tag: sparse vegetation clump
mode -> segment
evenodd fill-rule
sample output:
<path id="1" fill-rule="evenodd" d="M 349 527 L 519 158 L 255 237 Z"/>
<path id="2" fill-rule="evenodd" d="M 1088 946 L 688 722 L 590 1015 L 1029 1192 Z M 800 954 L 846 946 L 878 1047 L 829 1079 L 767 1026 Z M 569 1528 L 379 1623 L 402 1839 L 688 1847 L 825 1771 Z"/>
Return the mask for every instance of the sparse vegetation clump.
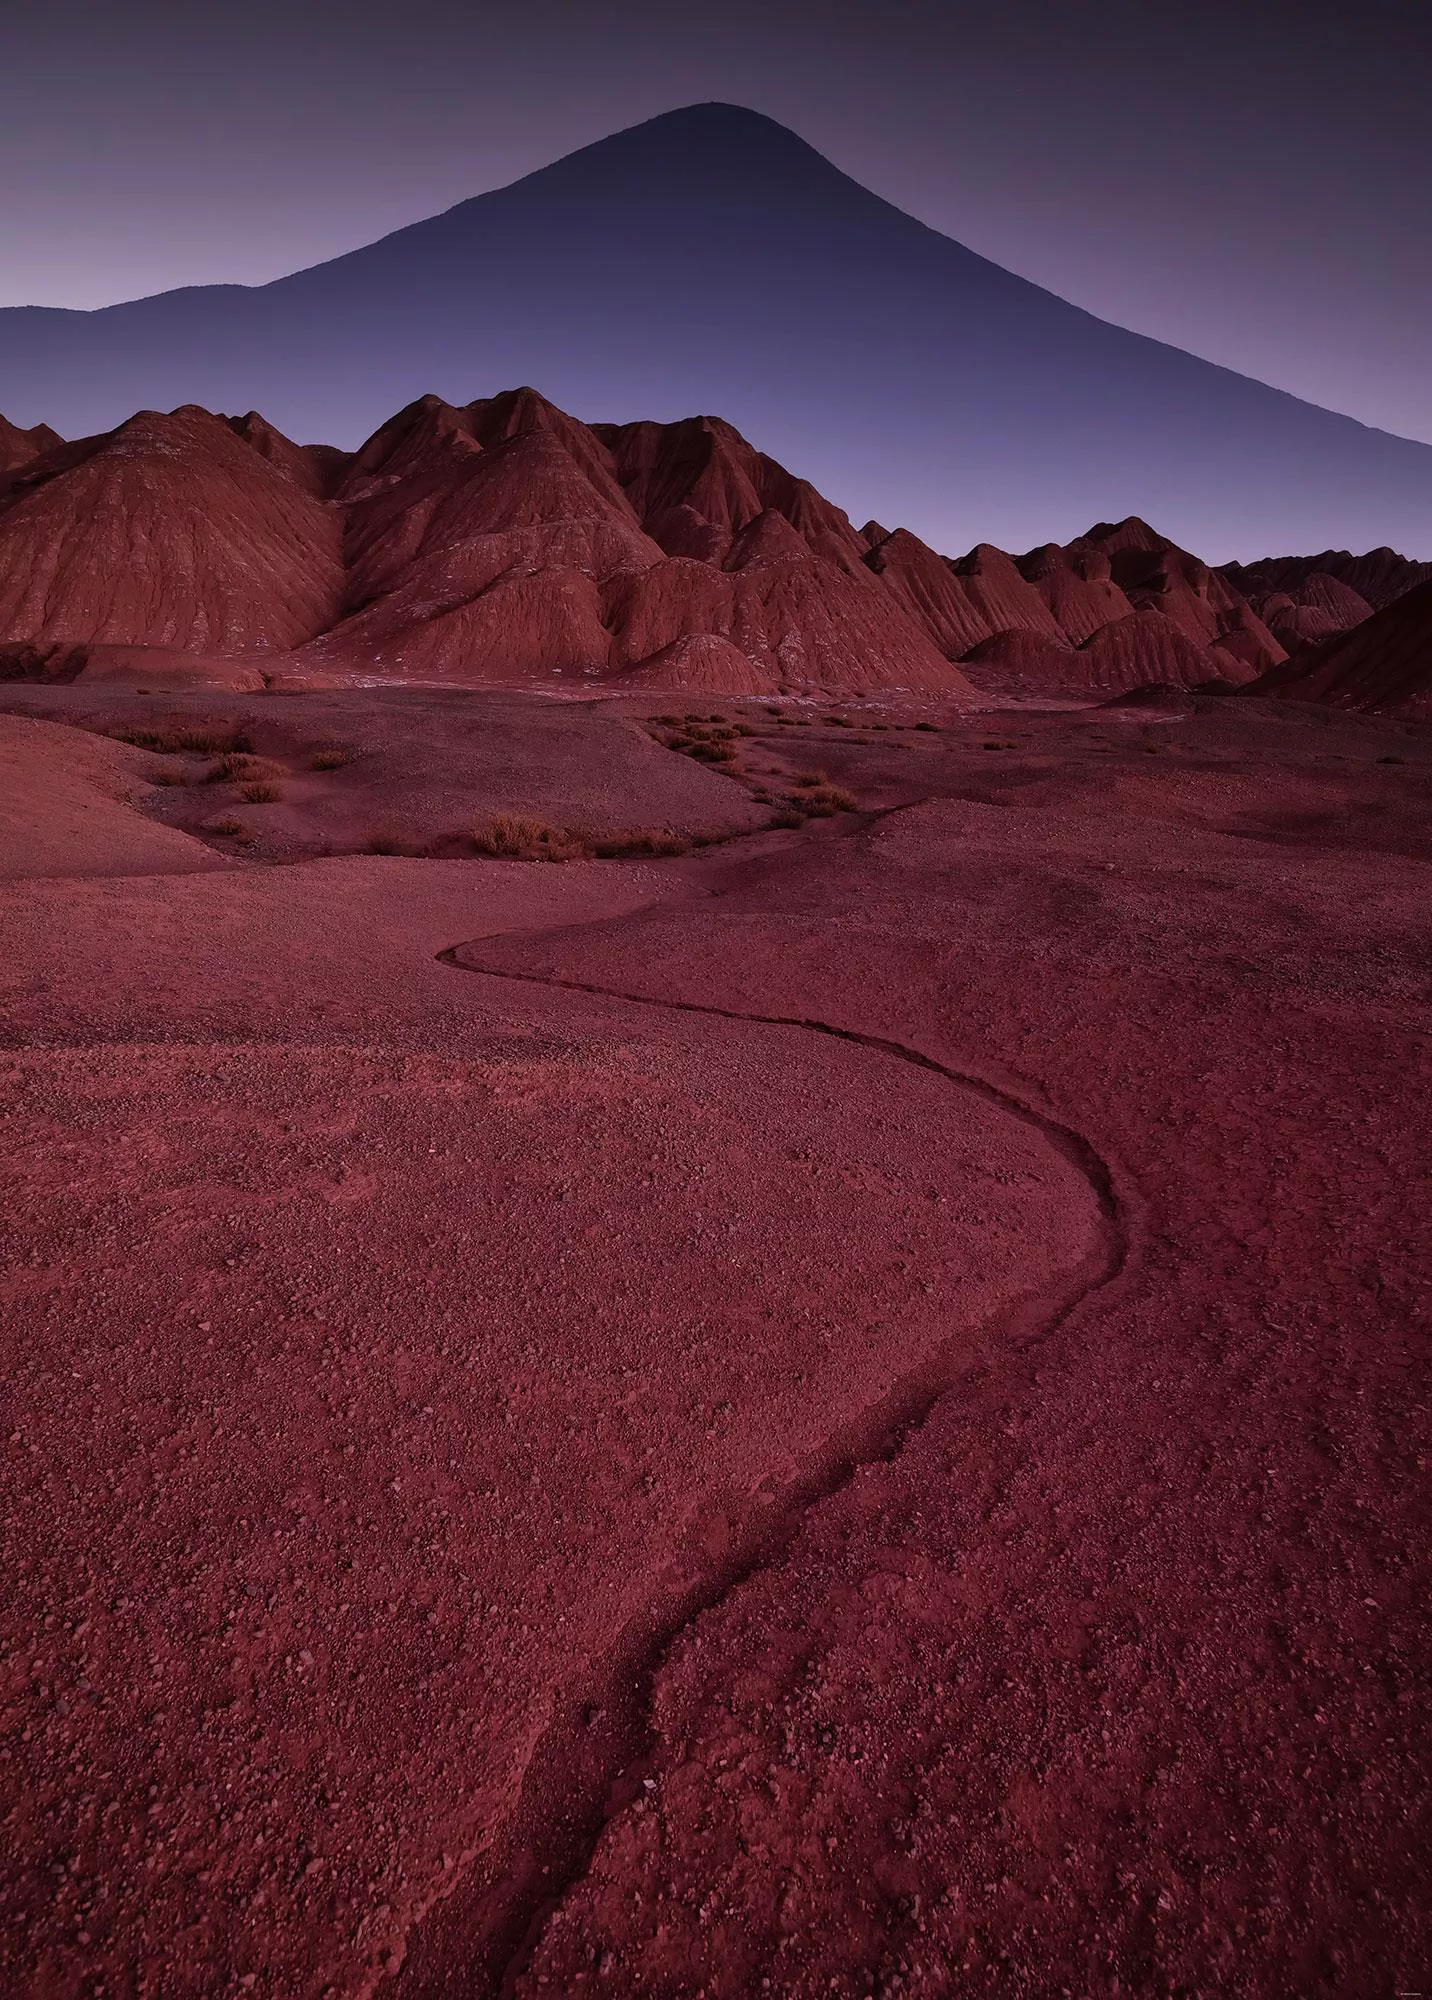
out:
<path id="1" fill-rule="evenodd" d="M 240 795 L 249 804 L 261 804 L 277 802 L 284 797 L 283 787 L 273 779 L 264 778 L 242 784 L 240 788 Z"/>
<path id="2" fill-rule="evenodd" d="M 156 786 L 165 787 L 181 786 L 188 782 L 189 774 L 182 765 L 168 765 L 150 773 L 150 783 Z"/>
<path id="3" fill-rule="evenodd" d="M 828 783 L 828 774 L 822 770 L 808 770 L 797 775 L 793 782 L 796 788 L 806 790 L 823 787 Z"/>
<path id="4" fill-rule="evenodd" d="M 165 729 L 132 729 L 113 732 L 116 739 L 137 747 L 165 754 L 213 755 L 220 753 L 243 753 L 252 751 L 252 744 L 247 732 L 240 728 L 211 729 L 176 726 Z"/>
<path id="5" fill-rule="evenodd" d="M 917 722 L 912 726 L 918 731 L 932 733 L 938 733 L 938 725 L 932 722 L 926 720 Z"/>
<path id="6" fill-rule="evenodd" d="M 857 803 L 853 795 L 844 788 L 824 783 L 819 787 L 803 794 L 799 802 L 800 808 L 808 817 L 831 817 L 841 812 L 854 810 Z"/>
<path id="7" fill-rule="evenodd" d="M 328 771 L 342 768 L 352 761 L 353 753 L 340 746 L 324 746 L 314 751 L 309 758 L 309 768 L 315 771 Z"/>
<path id="8" fill-rule="evenodd" d="M 590 851 L 587 842 L 580 836 L 530 816 L 508 813 L 499 815 L 472 836 L 477 853 L 488 857 L 559 862 L 587 857 Z"/>
<path id="9" fill-rule="evenodd" d="M 287 775 L 286 767 L 273 759 L 260 757 L 248 752 L 229 752 L 220 758 L 205 775 L 205 783 L 253 783 L 268 780 L 278 781 Z"/>
<path id="10" fill-rule="evenodd" d="M 638 857 L 667 858 L 688 853 L 693 843 L 688 837 L 663 828 L 638 828 L 595 838 L 592 843 L 592 851 L 598 858 L 615 858 Z"/>
<path id="11" fill-rule="evenodd" d="M 208 822 L 203 830 L 210 834 L 227 838 L 242 839 L 248 838 L 248 830 L 244 822 L 234 817 L 226 816 Z"/>

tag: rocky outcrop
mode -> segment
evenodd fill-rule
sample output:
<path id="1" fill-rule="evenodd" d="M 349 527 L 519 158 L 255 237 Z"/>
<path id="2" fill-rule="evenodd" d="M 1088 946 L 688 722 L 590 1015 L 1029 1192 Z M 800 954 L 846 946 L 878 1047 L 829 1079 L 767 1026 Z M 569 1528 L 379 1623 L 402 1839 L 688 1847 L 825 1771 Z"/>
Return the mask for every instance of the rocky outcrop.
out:
<path id="1" fill-rule="evenodd" d="M 1401 595 L 1348 632 L 1303 651 L 1259 679 L 1254 692 L 1296 699 L 1325 702 L 1359 710 L 1432 721 L 1432 584 L 1432 579 Z"/>
<path id="2" fill-rule="evenodd" d="M 0 478 L 28 464 L 39 456 L 62 443 L 59 433 L 43 424 L 27 429 L 22 429 L 0 416 Z"/>
<path id="3" fill-rule="evenodd" d="M 189 405 L 166 416 L 144 411 L 106 436 L 53 447 L 38 455 L 0 486 L 0 642 L 47 643 L 93 641 L 221 652 L 285 649 L 299 644 L 332 620 L 342 599 L 341 522 L 330 509 L 237 435 L 223 419 Z"/>
<path id="4" fill-rule="evenodd" d="M 1135 516 L 1116 524 L 1100 523 L 1083 539 L 1108 557 L 1111 576 L 1136 611 L 1156 611 L 1174 625 L 1193 646 L 1218 656 L 1221 677 L 1237 682 L 1249 679 L 1286 658 L 1286 649 L 1227 578 L 1170 541 Z"/>
<path id="5" fill-rule="evenodd" d="M 1298 604 L 1316 604 L 1327 580 L 1345 587 L 1372 610 L 1379 610 L 1425 582 L 1432 581 L 1432 562 L 1412 561 L 1386 546 L 1356 556 L 1345 550 L 1326 550 L 1317 555 L 1267 558 L 1247 564 L 1227 563 L 1219 571 L 1263 616 L 1268 599 L 1285 594 Z"/>

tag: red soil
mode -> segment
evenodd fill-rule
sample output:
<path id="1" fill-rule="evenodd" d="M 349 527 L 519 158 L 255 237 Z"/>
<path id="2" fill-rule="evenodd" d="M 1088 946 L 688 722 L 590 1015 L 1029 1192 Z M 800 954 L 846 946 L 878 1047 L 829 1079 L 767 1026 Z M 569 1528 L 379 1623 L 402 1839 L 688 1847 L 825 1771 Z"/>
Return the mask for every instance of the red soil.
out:
<path id="1" fill-rule="evenodd" d="M 663 797 L 737 831 L 804 768 L 852 787 L 863 811 L 665 861 L 530 864 L 342 856 L 270 867 L 165 822 L 175 790 L 145 776 L 187 757 L 103 738 L 120 713 L 80 687 L 10 691 L 4 754 L 29 791 L 6 824 L 3 916 L 6 1475 L 4 1990 L 18 1995 L 885 1994 L 1377 1994 L 1417 1985 L 1429 1952 L 1416 1606 L 1426 1581 L 1419 1351 L 1430 1271 L 1408 1192 L 1426 1168 L 1428 739 L 1413 728 L 1301 705 L 1212 698 L 902 726 L 899 713 L 747 708 L 732 776 L 657 746 L 643 706 L 422 693 L 248 699 L 271 762 L 347 734 L 368 760 L 368 798 L 421 820 L 420 759 L 471 715 L 433 786 L 515 806 L 541 776 L 595 806 L 615 751 L 629 820 L 659 823 Z M 128 697 L 130 733 L 219 732 L 224 699 Z M 294 788 L 294 852 L 328 809 Z M 341 791 L 363 760 L 302 778 Z"/>

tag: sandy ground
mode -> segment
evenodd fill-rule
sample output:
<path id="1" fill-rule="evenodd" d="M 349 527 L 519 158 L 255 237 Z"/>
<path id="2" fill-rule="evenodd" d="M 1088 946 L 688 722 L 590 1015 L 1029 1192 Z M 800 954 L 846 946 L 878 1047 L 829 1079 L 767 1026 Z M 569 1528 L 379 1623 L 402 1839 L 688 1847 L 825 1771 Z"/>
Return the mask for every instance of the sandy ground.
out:
<path id="1" fill-rule="evenodd" d="M 1426 1983 L 1425 1410 L 1429 776 L 1429 734 L 1288 705 L 1205 699 L 1162 710 L 1007 711 L 917 729 L 886 713 L 724 705 L 751 725 L 730 776 L 658 745 L 640 705 L 532 705 L 534 754 L 517 697 L 472 697 L 426 798 L 418 753 L 459 698 L 288 696 L 264 752 L 290 761 L 347 726 L 369 762 L 349 818 L 295 783 L 272 851 L 189 830 L 151 751 L 96 734 L 146 714 L 9 691 L 0 744 L 21 803 L 0 822 L 5 1426 L 3 1988 L 20 1995 L 1028 1995 L 1390 1995 Z M 539 863 L 369 856 L 342 826 L 564 804 L 620 825 L 681 825 L 717 843 L 683 858 Z M 764 803 L 816 769 L 855 795 L 858 810 L 763 833 Z"/>

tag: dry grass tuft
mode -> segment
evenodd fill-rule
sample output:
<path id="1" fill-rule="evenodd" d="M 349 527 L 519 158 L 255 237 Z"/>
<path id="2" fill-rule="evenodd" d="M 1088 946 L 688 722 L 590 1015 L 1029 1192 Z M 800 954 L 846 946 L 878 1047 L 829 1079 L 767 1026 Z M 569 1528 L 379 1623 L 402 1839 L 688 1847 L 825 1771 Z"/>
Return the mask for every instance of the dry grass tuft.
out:
<path id="1" fill-rule="evenodd" d="M 339 746 L 324 746 L 313 752 L 309 759 L 309 768 L 315 771 L 326 771 L 342 768 L 352 761 L 354 753 Z"/>
<path id="2" fill-rule="evenodd" d="M 794 785 L 800 789 L 808 789 L 822 787 L 828 783 L 828 774 L 822 770 L 810 770 L 798 774 L 793 781 Z"/>
<path id="3" fill-rule="evenodd" d="M 149 781 L 152 785 L 163 787 L 181 786 L 188 782 L 189 775 L 183 766 L 178 765 L 162 766 L 150 774 Z"/>
<path id="4" fill-rule="evenodd" d="M 852 794 L 843 788 L 831 785 L 823 785 L 819 789 L 803 794 L 799 803 L 802 810 L 808 815 L 814 817 L 831 817 L 841 812 L 855 810 L 857 802 Z"/>
<path id="5" fill-rule="evenodd" d="M 532 817 L 511 813 L 497 815 L 488 825 L 474 833 L 473 841 L 478 853 L 493 857 L 557 862 L 585 858 L 590 852 L 587 842 L 580 836 Z"/>
<path id="6" fill-rule="evenodd" d="M 205 783 L 237 782 L 241 783 L 281 779 L 287 775 L 286 767 L 275 760 L 254 755 L 249 752 L 230 752 L 220 758 L 205 775 Z"/>
<path id="7" fill-rule="evenodd" d="M 249 804 L 260 804 L 277 802 L 283 798 L 284 794 L 282 785 L 271 779 L 261 779 L 241 785 L 240 796 Z"/>
<path id="8" fill-rule="evenodd" d="M 662 828 L 637 828 L 598 837 L 591 842 L 592 852 L 599 858 L 652 857 L 673 857 L 688 854 L 693 842 L 685 836 Z"/>
<path id="9" fill-rule="evenodd" d="M 175 726 L 167 729 L 132 729 L 113 732 L 117 740 L 164 754 L 212 755 L 221 752 L 249 752 L 252 747 L 249 737 L 242 729 L 233 728 L 218 730 Z"/>
<path id="10" fill-rule="evenodd" d="M 232 816 L 226 816 L 208 822 L 203 829 L 207 833 L 228 838 L 244 839 L 248 837 L 248 830 L 244 822 Z"/>

